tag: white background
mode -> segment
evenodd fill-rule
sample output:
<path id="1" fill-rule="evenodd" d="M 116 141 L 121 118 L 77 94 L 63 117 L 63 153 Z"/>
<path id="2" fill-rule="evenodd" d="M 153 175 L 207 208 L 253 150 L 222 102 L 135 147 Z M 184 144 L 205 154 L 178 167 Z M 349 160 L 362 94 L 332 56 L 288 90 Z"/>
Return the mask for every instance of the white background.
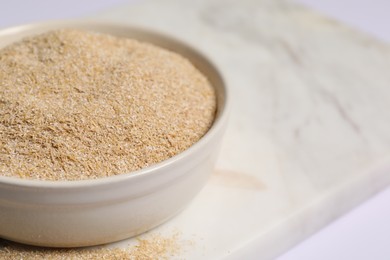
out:
<path id="1" fill-rule="evenodd" d="M 317 233 L 292 249 L 277 259 L 284 260 L 390 260 L 390 188 L 389 188 Z M 77 17 L 88 14 L 126 2 L 137 2 L 137 0 L 69 0 L 65 1 L 43 0 L 28 1 L 24 0 L 0 0 L 0 27 L 4 27 L 34 21 L 69 18 Z M 390 42 L 390 0 L 296 0 L 350 25 L 385 41 Z"/>

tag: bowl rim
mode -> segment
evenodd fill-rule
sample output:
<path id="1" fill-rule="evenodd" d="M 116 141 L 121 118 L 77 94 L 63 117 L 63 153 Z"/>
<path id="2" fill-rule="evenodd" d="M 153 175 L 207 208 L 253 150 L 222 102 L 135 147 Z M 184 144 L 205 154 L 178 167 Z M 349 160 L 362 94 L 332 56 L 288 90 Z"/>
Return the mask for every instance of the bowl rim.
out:
<path id="1" fill-rule="evenodd" d="M 227 120 L 230 99 L 226 82 L 220 71 L 210 58 L 201 51 L 185 41 L 169 34 L 159 32 L 154 29 L 142 26 L 111 22 L 88 20 L 79 20 L 57 20 L 23 24 L 5 28 L 0 28 L 0 42 L 3 35 L 16 34 L 19 30 L 24 32 L 42 27 L 47 29 L 64 28 L 68 26 L 78 26 L 109 27 L 114 27 L 144 34 L 159 38 L 180 47 L 184 47 L 186 51 L 191 53 L 191 56 L 195 56 L 212 69 L 212 73 L 221 83 L 219 87 L 213 86 L 217 95 L 217 109 L 216 114 L 211 126 L 207 131 L 200 139 L 185 150 L 167 159 L 144 168 L 126 173 L 94 179 L 72 180 L 61 180 L 57 181 L 53 180 L 24 179 L 20 178 L 0 175 L 0 189 L 2 185 L 24 188 L 62 188 L 62 189 L 90 187 L 116 183 L 146 177 L 161 169 L 166 168 L 183 160 L 200 150 L 210 142 L 214 135 L 218 134 L 222 129 Z M 192 63 L 191 57 L 187 57 L 179 52 L 177 52 L 185 57 Z"/>

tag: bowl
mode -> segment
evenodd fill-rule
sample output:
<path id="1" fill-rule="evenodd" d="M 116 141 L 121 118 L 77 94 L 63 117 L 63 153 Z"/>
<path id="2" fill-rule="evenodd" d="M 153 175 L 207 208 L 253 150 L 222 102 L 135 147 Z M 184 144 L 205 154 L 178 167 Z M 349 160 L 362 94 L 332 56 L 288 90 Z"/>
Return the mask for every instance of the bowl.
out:
<path id="1" fill-rule="evenodd" d="M 71 22 L 51 22 L 26 25 L 0 30 L 0 48 L 24 37 L 60 28 L 75 28 L 106 33 L 116 36 L 132 38 L 148 42 L 181 54 L 190 60 L 210 81 L 217 93 L 217 111 L 215 119 L 210 129 L 200 140 L 183 152 L 171 158 L 149 167 L 129 173 L 99 179 L 74 181 L 53 181 L 31 180 L 0 176 L 0 237 L 6 239 L 26 244 L 49 247 L 77 247 L 97 245 L 122 240 L 139 234 L 158 226 L 184 209 L 205 184 L 214 167 L 223 134 L 226 127 L 227 109 L 227 91 L 221 75 L 206 57 L 188 45 L 164 35 L 141 28 L 113 24 L 78 21 Z"/>

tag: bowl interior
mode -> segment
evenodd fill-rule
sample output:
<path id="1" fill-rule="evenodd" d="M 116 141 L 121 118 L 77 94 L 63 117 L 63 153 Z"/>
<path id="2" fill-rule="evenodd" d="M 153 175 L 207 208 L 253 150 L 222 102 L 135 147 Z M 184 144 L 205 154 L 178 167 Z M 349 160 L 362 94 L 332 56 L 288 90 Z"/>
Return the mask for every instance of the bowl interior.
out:
<path id="1" fill-rule="evenodd" d="M 186 150 L 179 154 L 159 163 L 134 172 L 111 176 L 99 179 L 72 181 L 56 181 L 34 180 L 21 179 L 10 177 L 0 176 L 0 184 L 23 186 L 44 187 L 48 188 L 55 187 L 78 187 L 98 185 L 103 183 L 116 182 L 130 178 L 138 178 L 143 175 L 151 174 L 155 171 L 180 159 L 187 156 L 195 150 L 200 149 L 205 145 L 212 136 L 218 133 L 218 129 L 222 127 L 222 123 L 226 120 L 226 114 L 227 95 L 225 85 L 220 74 L 214 65 L 202 54 L 187 44 L 162 34 L 152 31 L 148 29 L 115 24 L 110 24 L 95 22 L 89 22 L 78 21 L 74 22 L 55 22 L 25 25 L 2 30 L 0 32 L 0 49 L 14 42 L 26 37 L 46 32 L 53 29 L 68 28 L 80 29 L 110 34 L 119 37 L 131 38 L 151 43 L 180 54 L 190 60 L 194 66 L 198 68 L 209 80 L 216 91 L 217 97 L 217 112 L 213 124 L 206 134 L 197 142 Z"/>

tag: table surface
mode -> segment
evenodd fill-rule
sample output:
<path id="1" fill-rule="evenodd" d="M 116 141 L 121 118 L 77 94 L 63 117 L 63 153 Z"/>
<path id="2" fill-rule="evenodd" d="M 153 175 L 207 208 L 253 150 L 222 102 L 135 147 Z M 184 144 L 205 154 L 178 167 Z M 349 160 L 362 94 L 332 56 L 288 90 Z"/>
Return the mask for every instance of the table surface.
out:
<path id="1" fill-rule="evenodd" d="M 358 260 L 369 259 L 390 259 L 390 249 L 387 242 L 390 238 L 390 226 L 387 222 L 390 218 L 390 189 L 387 189 L 330 225 L 323 229 L 282 256 L 278 260 L 333 259 L 354 259 Z M 58 2 L 46 0 L 40 0 L 28 2 L 20 0 L 12 1 L 0 0 L 0 27 L 4 27 L 34 21 L 52 19 L 77 17 L 88 14 L 126 2 L 132 2 L 128 0 L 90 0 L 78 1 L 74 0 Z M 390 2 L 383 0 L 345 0 L 341 1 L 333 0 L 296 0 L 314 8 L 331 17 L 335 18 L 385 41 L 390 41 L 390 27 L 386 26 L 390 21 L 387 11 L 390 7 Z"/>

